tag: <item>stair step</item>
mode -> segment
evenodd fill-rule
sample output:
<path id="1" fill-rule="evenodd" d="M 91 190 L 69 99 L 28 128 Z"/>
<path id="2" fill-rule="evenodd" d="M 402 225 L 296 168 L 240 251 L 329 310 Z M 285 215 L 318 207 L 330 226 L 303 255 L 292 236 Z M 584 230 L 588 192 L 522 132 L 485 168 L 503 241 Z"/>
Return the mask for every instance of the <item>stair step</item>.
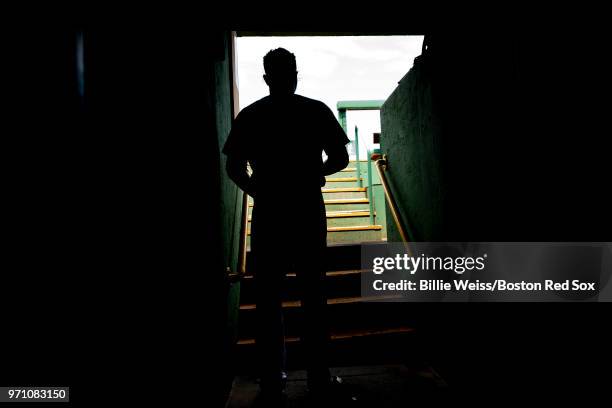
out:
<path id="1" fill-rule="evenodd" d="M 327 240 L 328 245 L 338 243 L 354 243 L 361 244 L 365 242 L 371 243 L 372 242 L 380 242 L 384 241 L 386 237 L 383 234 L 382 226 L 378 225 L 358 225 L 356 226 L 340 226 L 328 227 Z M 349 218 L 347 219 L 339 219 L 342 220 L 352 220 Z"/>
<path id="2" fill-rule="evenodd" d="M 358 337 L 365 337 L 387 335 L 392 334 L 409 333 L 414 332 L 414 328 L 405 326 L 382 329 L 376 329 L 354 330 L 337 333 L 332 333 L 330 336 L 332 341 L 335 340 L 340 340 Z M 238 345 L 255 345 L 255 339 L 250 338 L 248 339 L 242 339 L 237 342 Z M 300 341 L 300 338 L 296 336 L 289 336 L 285 337 L 285 343 L 295 343 Z"/>
<path id="3" fill-rule="evenodd" d="M 324 284 L 324 290 L 327 298 L 350 297 L 361 296 L 362 286 L 362 277 L 367 273 L 372 273 L 370 269 L 356 269 L 352 270 L 327 272 Z M 300 299 L 302 295 L 303 287 L 295 272 L 286 273 L 286 276 L 282 283 L 281 290 L 282 300 L 296 300 Z M 244 276 L 241 282 L 240 297 L 240 302 L 244 304 L 252 304 L 256 302 L 257 290 L 255 284 L 255 280 L 252 275 Z"/>
<path id="4" fill-rule="evenodd" d="M 341 232 L 362 231 L 378 231 L 382 230 L 382 225 L 358 225 L 356 226 L 343 226 L 327 227 L 327 232 Z M 247 235 L 251 236 L 251 231 L 249 228 Z"/>
<path id="5" fill-rule="evenodd" d="M 330 271 L 326 272 L 326 276 L 331 277 L 339 276 L 354 275 L 370 272 L 373 270 L 371 269 L 355 269 L 353 270 L 348 270 Z M 296 278 L 297 274 L 294 272 L 290 272 L 285 275 L 288 278 Z M 250 274 L 245 274 L 241 279 L 254 279 L 254 275 Z"/>
<path id="6" fill-rule="evenodd" d="M 369 204 L 369 199 L 367 198 L 349 198 L 347 199 L 334 199 L 324 200 L 324 204 L 327 205 L 351 204 Z"/>
<path id="7" fill-rule="evenodd" d="M 404 364 L 413 360 L 416 353 L 424 349 L 418 337 L 418 331 L 409 325 L 394 325 L 387 328 L 354 330 L 338 330 L 332 331 L 328 352 L 328 365 L 336 367 L 360 365 L 395 364 Z M 251 375 L 256 376 L 259 362 L 253 338 L 246 338 L 241 340 L 236 348 L 235 358 L 237 371 Z M 307 356 L 304 352 L 302 344 L 297 336 L 289 334 L 286 338 L 286 367 L 290 370 L 303 369 L 307 368 Z"/>
<path id="8" fill-rule="evenodd" d="M 355 297 L 347 297 L 334 304 L 328 304 L 325 314 L 325 319 L 329 327 L 337 331 L 354 330 L 380 329 L 402 325 L 413 326 L 418 322 L 413 313 L 414 305 L 409 303 L 402 303 L 400 299 L 384 299 L 384 301 L 376 302 L 355 300 Z M 302 332 L 304 321 L 304 315 L 302 307 L 289 307 L 283 309 L 283 319 L 286 336 L 297 336 Z M 257 308 L 241 309 L 239 314 L 238 339 L 254 337 L 258 327 Z"/>
<path id="9" fill-rule="evenodd" d="M 349 211 L 347 210 L 353 211 L 358 210 L 365 211 L 369 211 L 369 203 L 356 203 L 344 203 L 326 204 L 325 208 L 327 212 L 340 211 Z"/>
<path id="10" fill-rule="evenodd" d="M 327 227 L 327 232 L 340 232 L 361 231 L 378 231 L 382 230 L 382 225 L 346 225 L 348 226 L 336 227 Z M 251 235 L 251 230 L 249 229 L 246 235 Z"/>
<path id="11" fill-rule="evenodd" d="M 325 270 L 331 271 L 350 270 L 355 270 L 361 268 L 361 247 L 359 244 L 351 243 L 329 243 L 325 251 Z M 247 252 L 247 273 L 249 268 L 252 263 L 252 254 L 249 249 Z"/>
<path id="12" fill-rule="evenodd" d="M 352 243 L 343 243 L 337 242 L 335 243 L 329 243 L 325 249 L 325 254 L 324 258 L 325 266 L 325 270 L 330 271 L 357 270 L 361 268 L 361 252 L 362 248 L 360 244 Z M 249 271 L 250 266 L 252 263 L 252 254 L 250 250 L 247 253 L 247 274 Z M 367 245 L 387 245 L 384 241 L 370 243 Z"/>
<path id="13" fill-rule="evenodd" d="M 326 218 L 334 218 L 357 217 L 369 217 L 370 214 L 369 210 L 347 210 L 343 211 L 337 211 L 327 212 L 326 214 Z M 252 217 L 250 215 L 247 221 L 251 222 L 252 221 Z"/>
<path id="14" fill-rule="evenodd" d="M 351 192 L 366 192 L 368 188 L 364 187 L 340 187 L 338 188 L 323 188 L 321 189 L 322 193 L 332 193 Z"/>
<path id="15" fill-rule="evenodd" d="M 348 226 L 328 227 L 327 230 L 329 232 L 339 232 L 358 231 L 378 230 L 382 230 L 382 225 L 359 225 L 357 226 Z"/>
<path id="16" fill-rule="evenodd" d="M 327 178 L 326 176 L 326 182 L 354 182 L 358 181 L 357 177 L 333 177 Z M 363 178 L 359 178 L 362 180 L 363 180 Z"/>
<path id="17" fill-rule="evenodd" d="M 356 217 L 369 217 L 370 213 L 368 210 L 348 210 L 344 211 L 339 211 L 327 212 L 326 215 L 327 218 L 333 218 Z"/>
<path id="18" fill-rule="evenodd" d="M 324 200 L 335 199 L 350 199 L 367 198 L 368 196 L 367 190 L 365 191 L 351 191 L 343 192 L 345 191 L 330 192 L 322 191 L 323 198 Z"/>
<path id="19" fill-rule="evenodd" d="M 344 198 L 340 199 L 332 199 L 324 200 L 324 204 L 327 205 L 332 205 L 353 204 L 369 204 L 369 199 L 367 198 Z M 254 203 L 249 203 L 249 207 L 253 207 Z"/>
<path id="20" fill-rule="evenodd" d="M 367 198 L 344 198 L 342 199 L 334 199 L 324 200 L 324 204 L 327 205 L 350 204 L 369 204 L 369 199 Z M 254 205 L 253 203 L 249 203 L 249 207 L 253 207 Z"/>
<path id="21" fill-rule="evenodd" d="M 362 210 L 359 215 L 344 217 L 328 217 L 327 220 L 328 235 L 337 235 L 340 233 L 346 234 L 357 233 L 367 233 L 376 232 L 378 231 L 366 230 L 348 230 L 340 232 L 338 230 L 334 230 L 333 228 L 344 227 L 352 227 L 371 224 L 370 219 L 370 213 L 366 210 Z"/>
<path id="22" fill-rule="evenodd" d="M 331 298 L 327 299 L 327 304 L 330 305 L 346 304 L 353 303 L 358 303 L 370 301 L 390 300 L 399 299 L 403 297 L 400 295 L 382 295 L 378 296 L 374 296 L 364 297 L 359 296 L 353 297 L 347 297 Z M 294 308 L 301 308 L 301 300 L 291 300 L 289 301 L 283 301 L 282 304 L 283 309 Z M 240 304 L 240 310 L 256 310 L 256 304 Z"/>
<path id="23" fill-rule="evenodd" d="M 327 178 L 339 178 L 352 177 L 356 177 L 357 175 L 357 168 L 355 167 L 351 167 L 347 168 L 325 176 Z M 360 175 L 364 175 L 363 173 Z"/>

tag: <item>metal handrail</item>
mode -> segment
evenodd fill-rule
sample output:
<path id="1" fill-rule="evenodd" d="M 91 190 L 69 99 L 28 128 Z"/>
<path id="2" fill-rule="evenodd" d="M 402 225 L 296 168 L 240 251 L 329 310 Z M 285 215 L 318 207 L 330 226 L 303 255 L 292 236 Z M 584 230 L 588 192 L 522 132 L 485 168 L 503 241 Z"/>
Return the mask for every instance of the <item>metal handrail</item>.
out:
<path id="1" fill-rule="evenodd" d="M 372 171 L 372 159 L 371 161 L 372 152 L 367 148 L 367 169 L 368 187 L 369 211 L 369 219 L 370 225 L 374 225 L 374 196 L 373 192 Z"/>
<path id="2" fill-rule="evenodd" d="M 241 227 L 239 248 L 238 271 L 239 274 L 244 275 L 246 272 L 247 243 L 248 227 L 248 194 L 245 192 L 243 192 L 243 198 L 241 220 L 242 220 Z"/>
<path id="3" fill-rule="evenodd" d="M 246 272 L 247 245 L 248 227 L 248 194 L 243 191 L 240 236 L 238 255 L 237 270 L 236 272 L 230 272 L 228 266 L 228 278 L 232 281 L 238 281 Z"/>
<path id="4" fill-rule="evenodd" d="M 396 202 L 392 192 L 391 192 L 385 171 L 387 170 L 387 163 L 386 154 L 380 159 L 376 160 L 376 167 L 384 192 L 386 200 L 397 228 L 404 243 L 409 242 L 409 235 L 400 218 Z M 412 252 L 406 244 L 407 250 L 409 255 L 412 256 Z"/>
<path id="5" fill-rule="evenodd" d="M 359 135 L 358 128 L 359 127 L 355 126 L 355 136 L 354 141 L 355 149 L 356 171 L 356 176 L 358 184 L 359 187 L 363 187 L 363 184 L 361 176 L 361 170 L 359 154 Z"/>

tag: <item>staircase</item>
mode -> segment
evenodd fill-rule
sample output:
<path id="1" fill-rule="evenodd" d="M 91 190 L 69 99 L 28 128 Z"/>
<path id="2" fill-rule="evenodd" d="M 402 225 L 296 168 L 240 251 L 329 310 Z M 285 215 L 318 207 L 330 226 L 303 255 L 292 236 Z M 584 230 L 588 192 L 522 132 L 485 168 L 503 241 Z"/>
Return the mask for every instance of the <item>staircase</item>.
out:
<path id="1" fill-rule="evenodd" d="M 385 209 L 382 204 L 382 191 L 378 190 L 377 176 L 373 175 L 374 188 L 369 192 L 367 179 L 368 175 L 366 161 L 351 161 L 346 169 L 326 177 L 326 184 L 322 189 L 326 209 L 327 227 L 327 239 L 328 245 L 365 242 L 386 240 Z M 250 244 L 250 231 L 251 213 L 253 206 L 253 199 L 249 196 L 249 221 L 248 240 Z M 360 166 L 360 177 L 357 176 L 357 166 Z"/>
<path id="2" fill-rule="evenodd" d="M 377 214 L 374 205 L 370 206 L 370 202 L 377 194 L 368 191 L 366 179 L 360 187 L 356 173 L 356 166 L 362 165 L 361 175 L 367 177 L 367 162 L 351 162 L 348 168 L 326 178 L 326 185 L 322 188 L 327 214 L 328 232 L 326 293 L 328 300 L 328 319 L 331 330 L 330 365 L 338 366 L 405 362 L 414 348 L 414 323 L 407 317 L 412 314 L 406 312 L 407 304 L 393 303 L 372 303 L 361 297 L 361 276 L 372 271 L 361 269 L 361 250 L 360 243 L 366 241 L 383 243 L 386 235 L 385 218 Z M 239 373 L 253 373 L 255 368 L 255 297 L 253 276 L 248 272 L 250 251 L 247 255 L 247 273 L 241 281 L 238 327 L 238 341 L 235 358 Z M 300 307 L 300 294 L 295 273 L 288 272 L 284 285 L 283 302 L 288 369 L 304 368 L 304 362 L 300 347 L 299 332 L 301 322 Z M 386 210 L 377 200 L 379 213 Z M 370 216 L 372 208 L 375 212 Z"/>
<path id="3" fill-rule="evenodd" d="M 367 169 L 363 168 L 364 162 L 352 161 L 347 168 L 326 178 L 326 184 L 322 189 L 326 210 L 328 238 L 328 244 L 345 243 L 355 243 L 367 241 L 380 241 L 383 237 L 383 226 L 377 223 L 376 210 L 370 206 L 370 200 L 373 200 L 372 193 L 367 189 Z M 357 166 L 362 166 L 359 179 L 357 173 Z M 374 222 L 370 222 L 370 210 L 372 213 Z"/>

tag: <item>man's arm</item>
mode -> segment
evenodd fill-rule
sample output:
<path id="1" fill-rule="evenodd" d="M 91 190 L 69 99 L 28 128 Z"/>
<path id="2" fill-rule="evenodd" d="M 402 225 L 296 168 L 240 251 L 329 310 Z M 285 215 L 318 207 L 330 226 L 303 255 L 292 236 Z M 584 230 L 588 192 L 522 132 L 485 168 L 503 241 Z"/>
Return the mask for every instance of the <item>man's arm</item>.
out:
<path id="1" fill-rule="evenodd" d="M 247 160 L 233 155 L 229 155 L 227 159 L 226 166 L 226 170 L 231 180 L 235 182 L 238 186 L 242 190 L 252 197 L 255 197 L 255 192 L 253 180 L 249 175 L 247 171 Z"/>
<path id="2" fill-rule="evenodd" d="M 343 129 L 338 122 L 333 113 L 327 106 L 321 103 L 322 115 L 322 126 L 324 135 L 323 144 L 323 149 L 327 156 L 327 160 L 323 163 L 322 172 L 322 177 L 335 173 L 347 167 L 349 160 L 349 156 L 346 149 L 346 145 L 349 141 Z"/>
<path id="3" fill-rule="evenodd" d="M 330 175 L 339 171 L 347 167 L 349 162 L 349 158 L 345 145 L 338 144 L 326 149 L 327 159 L 323 164 L 323 176 Z"/>

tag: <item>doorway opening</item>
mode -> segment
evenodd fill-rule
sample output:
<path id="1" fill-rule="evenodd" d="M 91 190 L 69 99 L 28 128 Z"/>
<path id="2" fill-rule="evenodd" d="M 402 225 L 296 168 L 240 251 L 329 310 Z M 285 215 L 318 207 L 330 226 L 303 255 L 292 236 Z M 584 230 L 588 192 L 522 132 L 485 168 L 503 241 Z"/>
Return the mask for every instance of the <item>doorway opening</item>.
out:
<path id="1" fill-rule="evenodd" d="M 328 245 L 382 241 L 387 241 L 387 225 L 384 193 L 379 179 L 369 160 L 372 153 L 379 151 L 381 130 L 380 107 L 413 65 L 414 59 L 422 53 L 423 35 L 321 35 L 272 33 L 271 37 L 265 33 L 239 33 L 235 39 L 235 105 L 238 111 L 268 95 L 268 89 L 264 79 L 263 57 L 268 51 L 278 48 L 285 48 L 296 56 L 298 75 L 297 94 L 321 101 L 334 113 L 351 141 L 347 148 L 351 162 L 346 169 L 326 178 L 326 184 L 322 189 L 326 208 L 328 231 Z M 295 145 L 298 149 L 300 145 L 296 140 Z"/>
<path id="2" fill-rule="evenodd" d="M 415 35 L 333 35 L 277 33 L 273 36 L 262 33 L 237 34 L 234 44 L 234 102 L 237 112 L 269 94 L 264 76 L 263 57 L 271 50 L 283 47 L 295 55 L 298 74 L 297 94 L 323 102 L 333 113 L 350 140 L 347 149 L 350 161 L 346 169 L 325 177 L 325 184 L 321 189 L 325 206 L 327 229 L 327 246 L 321 260 L 325 267 L 325 276 L 321 280 L 326 299 L 329 334 L 329 367 L 371 367 L 367 370 L 389 370 L 383 363 L 407 361 L 405 345 L 415 341 L 415 330 L 411 314 L 395 303 L 372 302 L 361 290 L 361 279 L 373 272 L 361 263 L 361 250 L 364 243 L 384 246 L 387 239 L 387 207 L 383 183 L 372 162 L 372 156 L 380 152 L 385 130 L 381 126 L 381 107 L 413 65 L 415 58 L 421 55 L 424 37 Z M 255 275 L 247 268 L 241 283 L 236 356 L 238 374 L 233 393 L 236 401 L 255 397 L 250 392 L 257 389 L 252 379 L 257 372 L 258 357 L 256 345 L 257 288 Z M 307 353 L 301 337 L 305 311 L 300 298 L 305 288 L 301 286 L 298 274 L 288 265 L 282 284 L 282 312 L 289 399 L 298 400 L 302 389 L 295 379 L 296 371 L 307 366 Z M 281 239 L 287 239 L 287 234 L 300 234 L 294 220 L 301 215 L 296 211 L 291 219 L 283 218 L 270 225 Z M 247 206 L 248 197 L 243 203 L 243 229 L 249 232 L 253 205 L 252 201 Z M 282 200 L 287 188 L 299 189 L 299 185 L 279 185 L 277 205 L 286 207 L 292 204 Z M 305 251 L 296 251 L 296 262 L 313 255 Z M 384 382 L 407 384 L 404 380 L 390 375 Z M 298 150 L 301 144 L 297 140 L 286 143 Z M 250 265 L 253 253 L 244 254 L 246 265 Z M 422 374 L 435 378 L 430 370 Z M 290 124 L 297 128 L 301 123 Z M 273 152 L 275 147 L 266 145 Z M 292 137 L 290 129 L 286 137 Z M 363 378 L 372 378 L 369 373 Z"/>

